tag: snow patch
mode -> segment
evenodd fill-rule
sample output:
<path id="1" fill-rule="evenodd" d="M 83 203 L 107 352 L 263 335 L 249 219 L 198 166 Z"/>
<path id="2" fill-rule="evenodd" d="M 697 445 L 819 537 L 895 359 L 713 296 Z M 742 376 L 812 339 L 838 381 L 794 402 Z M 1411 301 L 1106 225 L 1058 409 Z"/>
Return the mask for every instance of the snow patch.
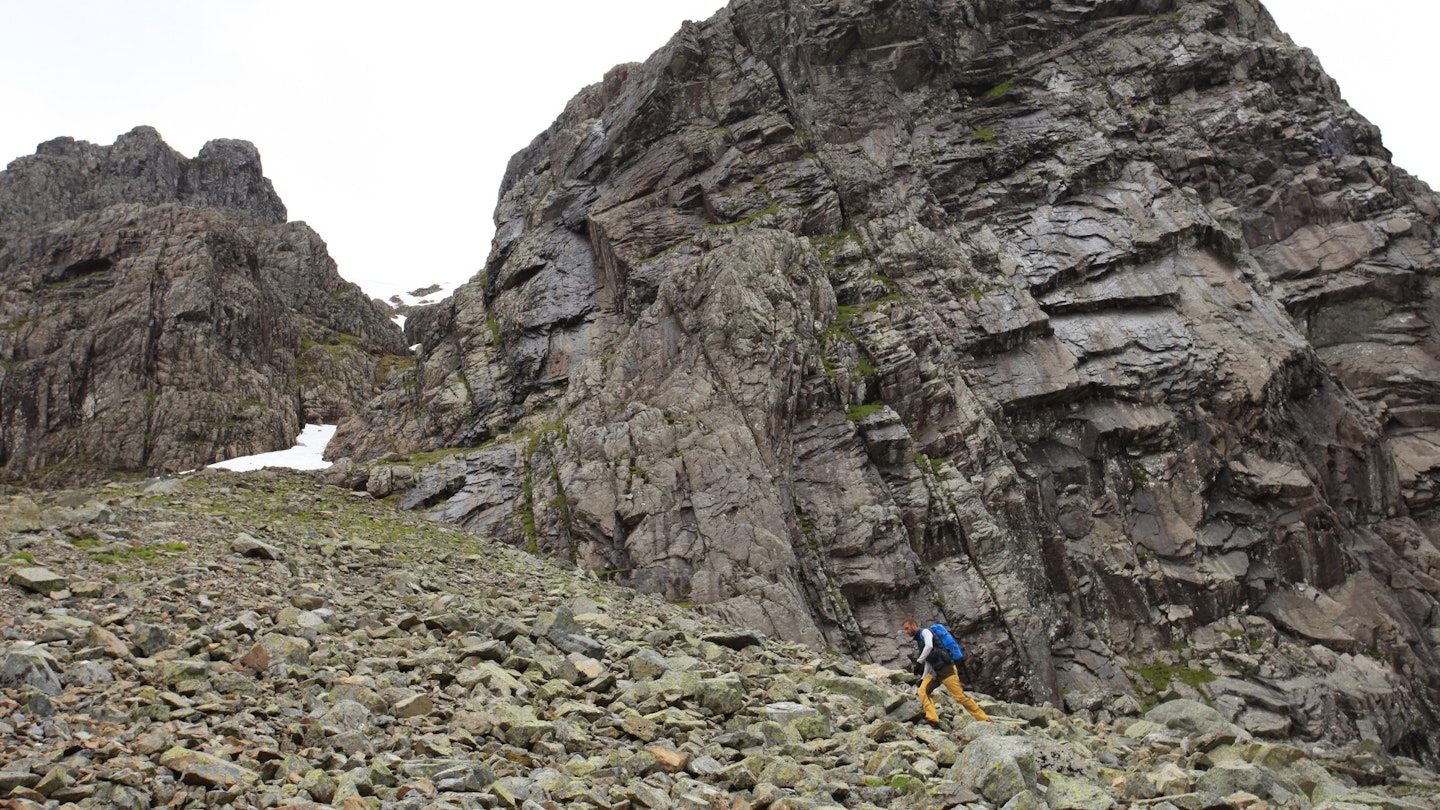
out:
<path id="1" fill-rule="evenodd" d="M 288 449 L 235 458 L 208 465 L 209 467 L 238 471 L 258 470 L 267 467 L 278 467 L 304 470 L 329 468 L 332 464 L 323 460 L 323 453 L 336 432 L 337 425 L 324 425 L 306 424 L 297 439 L 295 446 Z"/>
<path id="2" fill-rule="evenodd" d="M 435 289 L 419 296 L 413 295 L 414 289 L 410 292 L 395 292 L 386 298 L 387 303 L 394 307 L 407 306 L 420 306 L 432 304 L 443 300 L 450 296 L 464 281 L 443 281 L 432 285 Z"/>

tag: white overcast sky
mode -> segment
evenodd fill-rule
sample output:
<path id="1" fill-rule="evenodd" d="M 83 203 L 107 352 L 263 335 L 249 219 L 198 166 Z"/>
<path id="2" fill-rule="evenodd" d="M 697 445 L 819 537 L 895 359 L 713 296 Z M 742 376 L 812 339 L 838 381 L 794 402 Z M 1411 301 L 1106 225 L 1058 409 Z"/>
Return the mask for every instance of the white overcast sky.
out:
<path id="1" fill-rule="evenodd" d="M 436 282 L 453 286 L 479 271 L 488 253 L 498 187 L 508 158 L 549 125 L 575 93 L 617 63 L 642 60 L 666 42 L 685 19 L 706 19 L 724 0 L 420 0 L 404 3 L 325 0 L 0 0 L 0 163 L 33 153 L 37 144 L 61 134 L 105 145 L 138 124 L 153 125 L 173 148 L 190 157 L 212 138 L 240 138 L 258 145 L 265 169 L 294 219 L 307 221 L 326 240 L 342 274 L 381 298 Z M 1270 0 L 1266 5 L 1296 42 L 1313 49 L 1355 109 L 1380 126 L 1396 163 L 1434 184 L 1440 184 L 1440 156 L 1432 146 L 1436 124 L 1434 35 L 1440 28 L 1440 2 L 1430 0 Z"/>

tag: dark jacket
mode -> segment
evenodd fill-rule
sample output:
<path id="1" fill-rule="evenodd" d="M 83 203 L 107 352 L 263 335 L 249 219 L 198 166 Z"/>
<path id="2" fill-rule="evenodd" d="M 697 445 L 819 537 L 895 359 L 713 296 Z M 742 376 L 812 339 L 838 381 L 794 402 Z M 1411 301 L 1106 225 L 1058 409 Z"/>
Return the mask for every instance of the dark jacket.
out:
<path id="1" fill-rule="evenodd" d="M 916 664 L 924 664 L 924 673 L 933 673 L 937 681 L 944 680 L 956 672 L 953 662 L 944 648 L 935 638 L 928 627 L 921 627 L 913 636 L 917 646 Z"/>

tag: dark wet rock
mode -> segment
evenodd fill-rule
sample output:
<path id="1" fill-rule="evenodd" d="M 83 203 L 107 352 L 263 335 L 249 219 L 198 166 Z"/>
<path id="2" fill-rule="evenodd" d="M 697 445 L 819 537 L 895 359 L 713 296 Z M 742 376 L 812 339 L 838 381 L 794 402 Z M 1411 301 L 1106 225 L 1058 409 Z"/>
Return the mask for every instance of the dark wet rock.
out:
<path id="1" fill-rule="evenodd" d="M 764 635 L 751 631 L 731 633 L 719 633 L 706 635 L 703 640 L 734 650 L 741 650 L 751 646 L 763 646 L 765 639 Z"/>

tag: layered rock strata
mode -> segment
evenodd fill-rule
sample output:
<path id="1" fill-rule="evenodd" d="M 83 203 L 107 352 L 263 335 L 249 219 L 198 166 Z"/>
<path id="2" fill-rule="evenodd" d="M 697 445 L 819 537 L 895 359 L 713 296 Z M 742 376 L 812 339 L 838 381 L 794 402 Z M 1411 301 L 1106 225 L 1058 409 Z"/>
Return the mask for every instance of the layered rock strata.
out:
<path id="1" fill-rule="evenodd" d="M 1232 667 L 1204 688 L 1212 699 L 1260 709 L 1251 724 L 1310 736 L 1375 737 L 1391 748 L 1432 757 L 1440 697 L 1440 547 L 1433 503 L 1437 467 L 1436 194 L 1389 161 L 1378 131 L 1349 107 L 1311 54 L 1295 46 L 1254 0 L 736 2 L 704 23 L 688 25 L 644 64 L 621 66 L 575 98 L 552 126 L 509 164 L 487 269 L 445 302 L 408 320 L 409 341 L 424 344 L 414 373 L 341 428 L 336 451 L 359 459 L 447 447 L 454 454 L 422 475 L 407 503 L 761 630 L 897 662 L 900 617 L 946 618 L 973 651 L 972 674 L 983 689 L 1037 700 L 1136 690 L 1144 672 L 1202 633 L 1233 633 L 1239 616 L 1290 652 L 1235 649 Z"/>
<path id="2" fill-rule="evenodd" d="M 15 160 L 0 178 L 0 479 L 43 484 L 103 478 L 115 472 L 183 471 L 226 458 L 290 446 L 305 422 L 334 423 L 375 394 L 377 379 L 409 361 L 403 337 L 382 308 L 339 277 L 321 238 L 302 222 L 287 222 L 285 208 L 264 175 L 256 147 L 243 141 L 213 140 L 190 160 L 168 147 L 154 130 L 142 126 L 103 147 L 63 137 L 40 145 L 35 155 Z"/>

